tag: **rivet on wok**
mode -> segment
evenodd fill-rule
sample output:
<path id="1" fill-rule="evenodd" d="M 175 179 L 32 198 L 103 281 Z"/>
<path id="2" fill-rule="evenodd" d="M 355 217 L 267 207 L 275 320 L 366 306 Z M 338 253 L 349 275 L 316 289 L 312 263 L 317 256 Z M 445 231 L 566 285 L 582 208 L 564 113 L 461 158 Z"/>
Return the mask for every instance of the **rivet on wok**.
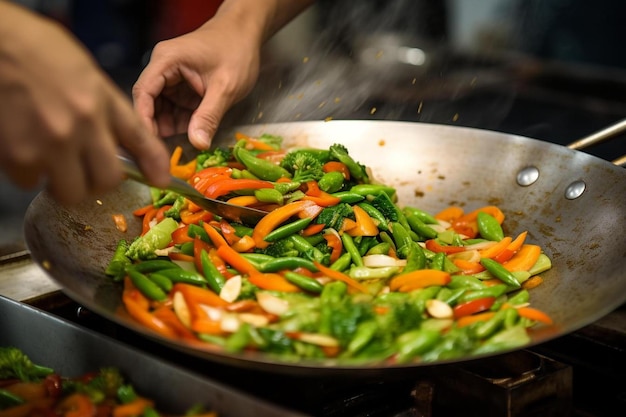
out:
<path id="1" fill-rule="evenodd" d="M 576 199 L 577 198 L 581 196 L 585 190 L 586 186 L 585 182 L 581 180 L 579 180 L 574 182 L 567 187 L 565 191 L 565 197 L 570 200 Z"/>
<path id="2" fill-rule="evenodd" d="M 528 186 L 536 182 L 539 177 L 539 169 L 534 166 L 528 166 L 519 171 L 517 178 L 517 183 L 521 186 Z"/>

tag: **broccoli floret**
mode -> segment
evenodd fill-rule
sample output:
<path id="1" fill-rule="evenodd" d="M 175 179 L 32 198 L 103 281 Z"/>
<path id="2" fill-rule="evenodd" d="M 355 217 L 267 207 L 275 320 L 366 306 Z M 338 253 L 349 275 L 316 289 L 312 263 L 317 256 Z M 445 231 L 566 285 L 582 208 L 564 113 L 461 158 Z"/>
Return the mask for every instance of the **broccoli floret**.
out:
<path id="1" fill-rule="evenodd" d="M 35 364 L 34 364 L 26 354 L 16 347 L 0 347 L 0 380 L 17 378 L 23 381 L 36 381 L 43 378 L 48 375 L 53 373 L 53 369 Z"/>
<path id="2" fill-rule="evenodd" d="M 180 220 L 180 213 L 183 208 L 185 208 L 186 204 L 186 199 L 182 196 L 178 196 L 172 205 L 169 209 L 165 211 L 164 215 L 167 217 L 170 217 L 176 220 Z"/>
<path id="3" fill-rule="evenodd" d="M 345 164 L 350 172 L 351 177 L 360 182 L 365 183 L 369 183 L 369 177 L 366 171 L 366 167 L 363 165 L 355 161 L 349 154 L 347 149 L 344 145 L 338 144 L 334 144 L 329 148 L 331 159 L 339 161 Z"/>
<path id="4" fill-rule="evenodd" d="M 179 196 L 179 194 L 173 191 L 169 191 L 161 190 L 152 187 L 153 191 L 152 196 L 153 202 L 153 206 L 157 208 L 167 205 L 174 204 L 176 200 Z"/>
<path id="5" fill-rule="evenodd" d="M 67 379 L 63 381 L 63 392 L 70 393 L 79 392 L 88 395 L 93 402 L 97 404 L 108 398 L 116 398 L 118 389 L 124 385 L 124 379 L 119 369 L 112 367 L 105 367 L 100 369 L 96 375 L 89 379 Z"/>
<path id="6" fill-rule="evenodd" d="M 275 241 L 266 248 L 259 252 L 275 257 L 280 257 L 299 256 L 299 252 L 292 240 L 286 238 Z"/>
<path id="7" fill-rule="evenodd" d="M 135 260 L 142 259 L 152 259 L 157 257 L 155 252 L 156 250 L 165 248 L 172 241 L 171 234 L 178 228 L 178 223 L 173 219 L 168 216 L 154 226 L 145 234 L 139 237 L 132 242 L 125 254 L 128 257 Z"/>
<path id="8" fill-rule="evenodd" d="M 125 255 L 129 247 L 128 242 L 124 239 L 119 240 L 114 253 L 110 261 L 105 269 L 105 274 L 111 277 L 115 281 L 121 281 L 125 274 L 125 268 L 131 264 L 131 260 Z"/>
<path id="9" fill-rule="evenodd" d="M 296 150 L 286 154 L 284 158 L 281 162 L 281 166 L 293 174 L 292 181 L 297 182 L 318 181 L 324 174 L 321 162 L 309 152 L 302 150 Z"/>
<path id="10" fill-rule="evenodd" d="M 328 207 L 323 209 L 320 213 L 316 219 L 316 223 L 321 224 L 325 224 L 328 228 L 332 228 L 336 230 L 340 230 L 344 218 L 348 217 L 350 218 L 354 218 L 354 213 L 352 208 L 349 204 L 345 203 L 341 203 L 334 206 Z"/>
<path id="11" fill-rule="evenodd" d="M 232 160 L 232 152 L 230 149 L 218 147 L 212 150 L 208 150 L 202 151 L 197 155 L 196 160 L 196 170 L 199 171 L 206 168 L 210 167 L 219 166 L 225 166 L 228 162 Z"/>

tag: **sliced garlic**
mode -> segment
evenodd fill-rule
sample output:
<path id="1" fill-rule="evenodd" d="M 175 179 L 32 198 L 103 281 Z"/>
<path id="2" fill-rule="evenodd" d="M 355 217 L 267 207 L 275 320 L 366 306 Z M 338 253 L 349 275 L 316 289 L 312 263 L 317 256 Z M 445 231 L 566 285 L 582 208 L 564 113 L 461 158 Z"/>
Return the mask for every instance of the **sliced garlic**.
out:
<path id="1" fill-rule="evenodd" d="M 371 255 L 367 255 L 362 257 L 363 262 L 365 267 L 377 267 L 400 266 L 406 266 L 406 259 L 398 259 L 387 255 L 381 254 L 373 254 Z"/>
<path id="2" fill-rule="evenodd" d="M 434 299 L 430 299 L 426 301 L 426 309 L 430 316 L 436 318 L 440 319 L 451 318 L 453 317 L 453 311 L 450 305 L 440 300 Z"/>
<path id="3" fill-rule="evenodd" d="M 220 322 L 220 326 L 223 331 L 233 333 L 239 329 L 241 322 L 238 317 L 234 314 L 224 314 Z"/>
<path id="4" fill-rule="evenodd" d="M 267 292 L 257 292 L 256 297 L 259 304 L 266 312 L 280 316 L 288 311 L 289 307 L 289 303 L 287 301 L 273 295 Z"/>
<path id="5" fill-rule="evenodd" d="M 224 300 L 230 303 L 234 302 L 239 296 L 241 291 L 242 283 L 242 278 L 239 274 L 228 279 L 225 283 L 220 292 L 219 296 Z"/>
<path id="6" fill-rule="evenodd" d="M 332 337 L 327 335 L 316 333 L 299 333 L 297 339 L 301 341 L 319 346 L 328 347 L 339 347 L 339 341 Z"/>
<path id="7" fill-rule="evenodd" d="M 191 327 L 191 317 L 189 309 L 185 299 L 181 292 L 178 291 L 173 294 L 173 308 L 176 315 L 183 324 L 187 327 Z"/>
<path id="8" fill-rule="evenodd" d="M 264 327 L 269 324 L 269 320 L 267 316 L 261 314 L 245 313 L 239 313 L 239 317 L 240 321 L 250 324 L 256 327 Z"/>
<path id="9" fill-rule="evenodd" d="M 225 313 L 224 311 L 218 308 L 217 308 L 203 304 L 198 304 L 198 305 L 207 315 L 210 320 L 215 321 L 221 321 Z"/>

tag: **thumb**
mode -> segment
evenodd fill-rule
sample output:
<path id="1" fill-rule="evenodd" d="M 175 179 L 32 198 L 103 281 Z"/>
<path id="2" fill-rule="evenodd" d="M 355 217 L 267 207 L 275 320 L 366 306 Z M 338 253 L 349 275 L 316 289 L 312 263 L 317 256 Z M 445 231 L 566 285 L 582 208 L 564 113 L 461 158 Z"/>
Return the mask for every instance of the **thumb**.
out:
<path id="1" fill-rule="evenodd" d="M 230 105 L 230 101 L 225 98 L 222 94 L 211 94 L 210 91 L 207 91 L 200 104 L 191 117 L 188 128 L 188 134 L 190 143 L 198 149 L 207 149 L 211 146 L 212 140 L 226 111 Z"/>

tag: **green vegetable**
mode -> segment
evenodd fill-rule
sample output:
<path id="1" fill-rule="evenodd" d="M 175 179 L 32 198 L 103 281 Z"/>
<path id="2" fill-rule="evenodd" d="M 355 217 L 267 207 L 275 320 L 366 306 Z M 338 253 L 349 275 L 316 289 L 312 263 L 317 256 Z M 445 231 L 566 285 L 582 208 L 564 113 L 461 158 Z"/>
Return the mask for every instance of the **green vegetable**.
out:
<path id="1" fill-rule="evenodd" d="M 354 215 L 352 207 L 346 203 L 341 203 L 334 206 L 324 208 L 317 217 L 315 221 L 319 224 L 325 224 L 328 228 L 332 228 L 336 230 L 340 230 L 343 222 L 344 218 L 349 218 L 354 219 Z"/>
<path id="2" fill-rule="evenodd" d="M 315 273 L 318 269 L 311 260 L 299 257 L 281 257 L 279 258 L 274 258 L 259 264 L 258 267 L 259 271 L 264 272 L 277 272 L 283 270 L 291 270 L 295 269 L 299 267 L 305 268 Z"/>
<path id="3" fill-rule="evenodd" d="M 277 204 L 282 205 L 284 201 L 283 194 L 279 191 L 273 188 L 263 188 L 254 191 L 254 195 L 260 202 L 273 203 Z"/>
<path id="4" fill-rule="evenodd" d="M 324 191 L 330 193 L 334 193 L 340 191 L 344 183 L 344 178 L 342 173 L 337 171 L 332 171 L 327 173 L 326 173 L 319 179 L 318 184 L 319 188 Z"/>
<path id="5" fill-rule="evenodd" d="M 232 152 L 226 148 L 217 147 L 211 150 L 204 150 L 199 153 L 196 157 L 196 170 L 199 171 L 206 168 L 210 167 L 219 166 L 226 166 L 232 157 Z"/>
<path id="6" fill-rule="evenodd" d="M 281 167 L 291 173 L 293 181 L 304 183 L 304 182 L 320 180 L 324 175 L 324 172 L 320 160 L 310 153 L 305 150 L 295 150 L 286 154 L 280 164 Z"/>
<path id="7" fill-rule="evenodd" d="M 212 290 L 219 295 L 226 281 L 226 279 L 223 275 L 211 261 L 208 254 L 206 250 L 202 249 L 200 253 L 201 266 L 202 266 L 204 277 L 209 286 Z"/>
<path id="8" fill-rule="evenodd" d="M 166 247 L 171 241 L 171 235 L 178 227 L 178 223 L 174 219 L 166 217 L 160 222 L 155 225 L 142 236 L 133 241 L 126 252 L 126 256 L 132 259 L 152 259 L 157 257 L 155 251 Z"/>
<path id="9" fill-rule="evenodd" d="M 5 379 L 11 379 L 16 378 L 25 381 L 36 381 L 41 379 L 54 372 L 51 368 L 41 366 L 33 363 L 25 353 L 19 349 L 14 347 L 0 347 L 0 380 Z"/>
<path id="10" fill-rule="evenodd" d="M 344 145 L 340 144 L 332 144 L 329 149 L 331 159 L 336 160 L 345 164 L 350 172 L 351 178 L 352 178 L 363 183 L 369 183 L 369 178 L 365 166 L 355 161 L 349 154 L 348 149 Z"/>
<path id="11" fill-rule="evenodd" d="M 282 226 L 275 229 L 266 235 L 263 239 L 268 242 L 273 242 L 285 238 L 302 230 L 309 225 L 312 220 L 311 218 L 302 218 L 288 223 Z"/>
<path id="12" fill-rule="evenodd" d="M 477 222 L 479 234 L 484 238 L 493 241 L 499 241 L 504 238 L 504 234 L 501 226 L 495 218 L 491 215 L 482 211 L 477 214 Z"/>
<path id="13" fill-rule="evenodd" d="M 479 261 L 485 268 L 491 274 L 502 281 L 506 284 L 514 288 L 518 288 L 522 285 L 518 281 L 513 273 L 509 271 L 503 266 L 498 262 L 492 259 L 487 258 L 483 258 Z"/>
<path id="14" fill-rule="evenodd" d="M 353 238 L 347 233 L 342 233 L 341 238 L 345 251 L 350 254 L 352 262 L 357 266 L 363 266 L 363 260 L 356 246 L 355 246 Z"/>
<path id="15" fill-rule="evenodd" d="M 167 298 L 167 294 L 156 283 L 151 280 L 145 275 L 135 270 L 131 267 L 126 270 L 127 274 L 134 285 L 140 292 L 148 298 L 154 300 L 159 301 L 163 301 Z"/>
<path id="16" fill-rule="evenodd" d="M 126 266 L 131 264 L 131 260 L 126 255 L 126 251 L 128 250 L 129 246 L 128 242 L 124 239 L 121 239 L 118 243 L 115 251 L 105 270 L 105 274 L 112 277 L 114 281 L 121 281 L 125 274 L 125 270 Z"/>
<path id="17" fill-rule="evenodd" d="M 366 202 L 361 202 L 356 204 L 365 211 L 370 217 L 377 222 L 377 226 L 379 230 L 387 231 L 389 230 L 388 221 L 381 211 L 380 211 L 371 204 Z"/>
<path id="18" fill-rule="evenodd" d="M 241 141 L 233 148 L 233 153 L 236 159 L 245 166 L 247 170 L 248 170 L 258 178 L 269 181 L 275 181 L 282 177 L 291 178 L 291 173 L 280 166 L 261 158 L 257 158 L 253 153 L 243 148 L 243 141 Z"/>
<path id="19" fill-rule="evenodd" d="M 285 273 L 285 278 L 290 282 L 306 291 L 317 293 L 321 293 L 324 287 L 321 283 L 314 279 L 292 271 L 290 271 Z"/>

